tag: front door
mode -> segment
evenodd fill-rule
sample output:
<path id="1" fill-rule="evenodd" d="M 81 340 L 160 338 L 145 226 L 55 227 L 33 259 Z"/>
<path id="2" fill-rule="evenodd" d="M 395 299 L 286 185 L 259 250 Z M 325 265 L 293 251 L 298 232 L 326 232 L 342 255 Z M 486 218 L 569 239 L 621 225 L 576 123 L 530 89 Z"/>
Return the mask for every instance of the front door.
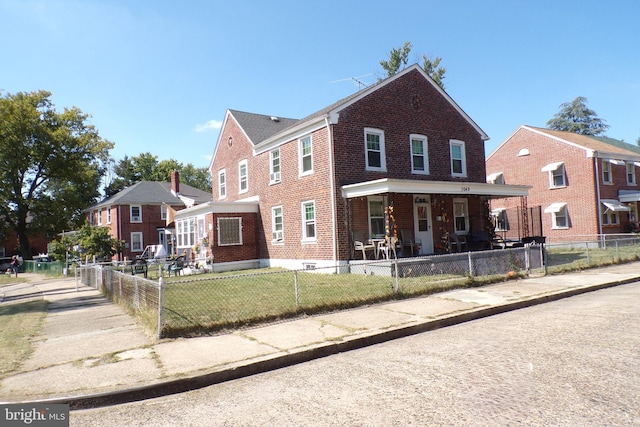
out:
<path id="1" fill-rule="evenodd" d="M 422 243 L 420 251 L 420 254 L 431 254 L 434 252 L 433 241 L 433 237 L 430 199 L 429 195 L 419 195 L 414 197 L 414 231 L 416 240 L 420 240 Z"/>

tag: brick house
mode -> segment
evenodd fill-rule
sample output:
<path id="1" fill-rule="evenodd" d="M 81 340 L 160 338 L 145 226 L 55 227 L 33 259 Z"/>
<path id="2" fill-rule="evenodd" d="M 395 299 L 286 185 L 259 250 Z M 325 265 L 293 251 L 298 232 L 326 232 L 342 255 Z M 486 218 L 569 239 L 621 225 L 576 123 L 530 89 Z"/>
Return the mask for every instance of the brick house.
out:
<path id="1" fill-rule="evenodd" d="M 171 224 L 171 216 L 176 211 L 211 201 L 211 194 L 207 192 L 179 182 L 179 172 L 173 171 L 171 177 L 171 182 L 141 181 L 84 210 L 88 224 L 108 227 L 112 236 L 117 239 L 125 241 L 126 247 L 123 256 L 127 259 L 133 259 L 142 254 L 147 245 L 162 245 L 169 254 L 175 253 L 173 224 Z"/>
<path id="2" fill-rule="evenodd" d="M 255 228 L 237 224 L 233 228 L 255 242 L 255 262 L 263 266 L 280 266 L 288 268 L 310 268 L 348 263 L 361 255 L 353 246 L 357 239 L 381 238 L 407 230 L 421 243 L 415 253 L 430 254 L 444 249 L 449 234 L 467 236 L 474 231 L 481 232 L 489 228 L 488 200 L 492 197 L 510 197 L 527 195 L 527 186 L 498 186 L 486 183 L 484 141 L 489 138 L 444 91 L 427 76 L 419 66 L 414 65 L 393 76 L 354 94 L 301 120 L 229 110 L 226 114 L 210 167 L 213 184 L 213 206 L 219 204 L 231 209 L 238 203 L 254 207 L 256 214 Z M 210 243 L 215 265 L 218 261 L 220 223 L 205 219 L 210 226 L 206 241 Z M 176 218 L 188 218 L 193 208 L 178 212 Z"/>
<path id="3" fill-rule="evenodd" d="M 486 162 L 489 182 L 532 186 L 526 201 L 526 211 L 514 199 L 492 200 L 491 207 L 499 225 L 498 232 L 512 238 L 523 234 L 523 222 L 528 225 L 538 224 L 542 234 L 552 241 L 556 241 L 583 236 L 628 232 L 637 227 L 638 211 L 637 203 L 640 198 L 640 188 L 636 177 L 640 163 L 640 149 L 636 146 L 608 138 L 587 136 L 566 132 L 526 126 L 521 126 L 489 155 Z M 524 222 L 522 212 L 527 213 Z"/>

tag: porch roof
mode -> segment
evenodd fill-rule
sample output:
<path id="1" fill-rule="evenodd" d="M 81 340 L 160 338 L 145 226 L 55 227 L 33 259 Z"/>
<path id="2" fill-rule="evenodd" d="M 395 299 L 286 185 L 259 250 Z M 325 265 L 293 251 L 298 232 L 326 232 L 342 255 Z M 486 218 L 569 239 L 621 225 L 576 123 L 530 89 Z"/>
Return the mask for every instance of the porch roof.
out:
<path id="1" fill-rule="evenodd" d="M 341 186 L 343 198 L 352 198 L 387 193 L 433 194 L 476 195 L 488 196 L 497 198 L 510 197 L 527 196 L 531 186 L 521 185 L 510 185 L 469 182 L 433 181 L 417 180 L 395 179 L 384 178 L 380 179 Z"/>

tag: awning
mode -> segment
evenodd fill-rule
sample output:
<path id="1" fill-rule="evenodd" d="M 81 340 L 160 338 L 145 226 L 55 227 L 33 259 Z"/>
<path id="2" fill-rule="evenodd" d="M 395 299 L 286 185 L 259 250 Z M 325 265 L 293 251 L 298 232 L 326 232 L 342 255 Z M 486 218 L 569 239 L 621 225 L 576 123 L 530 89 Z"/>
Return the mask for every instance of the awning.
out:
<path id="1" fill-rule="evenodd" d="M 557 170 L 559 168 L 564 165 L 564 162 L 554 162 L 556 163 L 552 163 L 548 164 L 541 169 L 541 172 L 549 172 Z"/>
<path id="2" fill-rule="evenodd" d="M 605 159 L 610 163 L 614 165 L 624 165 L 625 163 L 625 162 L 621 160 L 611 159 Z"/>
<path id="3" fill-rule="evenodd" d="M 622 202 L 629 202 L 640 201 L 640 192 L 636 191 L 628 190 L 620 190 L 618 194 L 619 201 Z"/>
<path id="4" fill-rule="evenodd" d="M 480 195 L 498 198 L 509 197 L 527 196 L 531 186 L 523 185 L 501 185 L 473 182 L 438 181 L 395 179 L 384 178 L 376 180 L 361 182 L 342 186 L 342 196 L 347 199 L 389 193 L 422 194 L 447 194 L 469 196 L 471 195 L 476 196 Z"/>
<path id="5" fill-rule="evenodd" d="M 503 173 L 504 172 L 498 172 L 490 174 L 486 177 L 486 181 L 489 183 L 496 184 L 504 184 Z"/>
<path id="6" fill-rule="evenodd" d="M 602 199 L 601 202 L 607 209 L 609 211 L 615 212 L 624 211 L 630 211 L 630 208 L 616 200 L 608 199 Z"/>
<path id="7" fill-rule="evenodd" d="M 544 209 L 545 214 L 546 213 L 557 213 L 559 212 L 566 207 L 566 203 L 552 203 L 551 205 Z"/>

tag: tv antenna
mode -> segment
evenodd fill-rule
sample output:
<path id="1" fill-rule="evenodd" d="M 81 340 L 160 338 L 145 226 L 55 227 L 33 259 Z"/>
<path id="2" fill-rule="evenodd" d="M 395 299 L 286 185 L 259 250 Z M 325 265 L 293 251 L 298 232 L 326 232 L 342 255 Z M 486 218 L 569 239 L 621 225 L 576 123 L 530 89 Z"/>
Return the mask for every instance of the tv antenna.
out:
<path id="1" fill-rule="evenodd" d="M 336 83 L 346 81 L 351 81 L 356 82 L 354 83 L 358 85 L 359 91 L 362 87 L 366 87 L 370 85 L 365 83 L 360 79 L 370 76 L 374 73 L 368 73 L 370 74 L 361 75 L 361 76 L 345 78 L 332 81 L 331 83 Z"/>

